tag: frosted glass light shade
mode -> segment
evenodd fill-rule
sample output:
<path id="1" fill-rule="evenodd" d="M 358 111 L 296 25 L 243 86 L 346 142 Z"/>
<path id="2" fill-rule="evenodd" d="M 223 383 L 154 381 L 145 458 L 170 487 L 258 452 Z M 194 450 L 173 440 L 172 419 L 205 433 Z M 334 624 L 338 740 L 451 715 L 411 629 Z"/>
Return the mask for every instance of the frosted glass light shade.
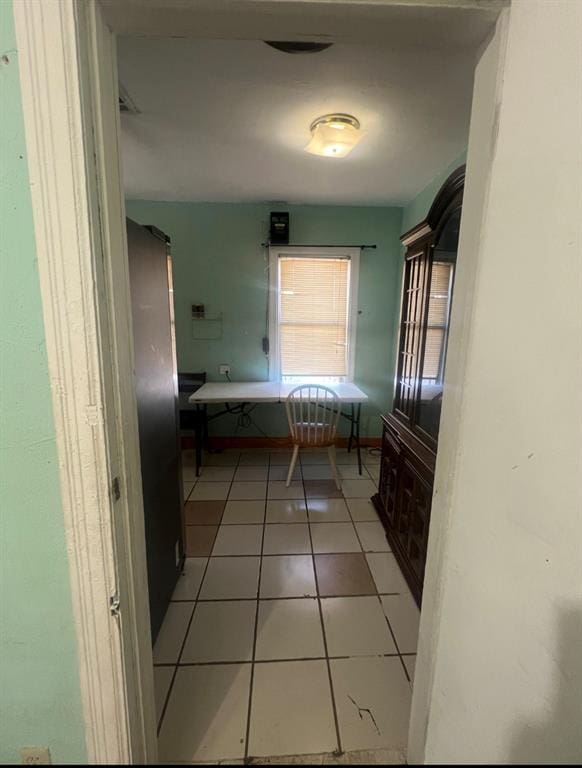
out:
<path id="1" fill-rule="evenodd" d="M 327 115 L 319 118 L 312 123 L 311 127 L 312 139 L 305 148 L 310 153 L 322 156 L 342 158 L 349 154 L 363 136 L 358 119 L 349 115 L 339 114 L 335 115 Z"/>

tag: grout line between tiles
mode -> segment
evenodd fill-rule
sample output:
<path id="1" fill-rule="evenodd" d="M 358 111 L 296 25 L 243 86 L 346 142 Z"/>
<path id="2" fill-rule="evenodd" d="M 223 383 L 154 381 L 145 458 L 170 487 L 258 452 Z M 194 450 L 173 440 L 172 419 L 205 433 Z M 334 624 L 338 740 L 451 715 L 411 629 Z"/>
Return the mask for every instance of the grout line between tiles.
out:
<path id="1" fill-rule="evenodd" d="M 378 599 L 382 612 L 384 616 L 390 633 L 397 651 L 397 654 L 403 668 L 406 679 L 411 682 L 406 666 L 404 662 L 403 655 L 400 650 L 396 638 L 395 634 L 393 630 L 389 619 L 384 609 L 380 595 L 378 595 Z"/>
<path id="2" fill-rule="evenodd" d="M 371 554 L 393 554 L 385 551 L 379 552 L 356 550 L 351 550 L 335 551 L 318 551 L 313 553 L 316 555 L 340 555 Z M 229 553 L 213 554 L 209 556 L 216 558 L 231 558 L 254 557 L 261 557 L 260 552 L 255 551 L 256 552 L 238 553 L 227 554 Z M 267 558 L 271 557 L 296 556 L 308 555 L 312 552 L 283 552 L 279 553 L 265 553 L 262 556 Z M 203 556 L 194 556 L 199 558 L 210 557 L 202 555 Z"/>
<path id="3" fill-rule="evenodd" d="M 337 749 L 339 754 L 343 753 L 337 710 L 329 657 L 329 653 L 325 628 L 320 594 L 319 593 L 319 587 L 311 529 L 311 524 L 308 525 L 311 548 L 311 555 L 315 584 L 320 622 L 325 655 L 333 714 L 336 733 L 337 745 Z M 309 509 L 306 495 L 305 484 L 303 484 L 303 488 L 305 496 L 305 501 L 306 509 Z"/>
<path id="4" fill-rule="evenodd" d="M 170 699 L 179 665 L 180 660 L 189 630 L 195 613 L 197 603 L 195 599 L 194 601 L 179 601 L 182 602 L 193 602 L 192 610 L 180 650 L 175 664 L 163 666 L 173 666 L 174 670 L 159 718 L 157 731 L 157 735 L 159 736 Z M 211 558 L 207 558 L 202 577 L 197 592 L 197 598 L 199 595 L 208 567 Z M 162 666 L 154 664 L 154 666 Z"/>
<path id="5" fill-rule="evenodd" d="M 200 667 L 247 664 L 261 665 L 272 664 L 287 662 L 319 661 L 326 660 L 326 655 L 320 655 L 316 656 L 296 657 L 288 657 L 272 659 L 255 659 L 254 662 L 250 659 L 233 659 L 213 661 L 204 661 L 182 662 L 177 665 L 169 664 L 157 664 L 153 666 L 157 667 L 166 668 L 176 666 L 180 668 L 187 667 Z M 369 654 L 354 654 L 350 655 L 344 654 L 333 655 L 328 657 L 330 661 L 335 660 L 357 659 L 368 658 L 396 658 L 401 654 L 395 653 L 371 653 Z M 402 656 L 414 657 L 416 654 L 409 653 Z"/>
<path id="6" fill-rule="evenodd" d="M 258 629 L 261 585 L 263 553 L 266 524 L 265 526 L 267 508 L 268 492 L 268 480 L 265 490 L 264 510 L 261 541 L 261 550 L 259 564 L 259 569 L 257 587 L 255 618 L 252 653 L 251 668 L 251 673 L 249 687 L 249 697 L 247 713 L 247 723 L 245 739 L 244 757 L 245 763 L 248 758 L 252 711 L 252 701 L 254 686 L 254 675 L 256 660 L 256 649 Z M 270 453 L 268 456 L 267 475 L 269 479 L 270 471 Z"/>
<path id="7" fill-rule="evenodd" d="M 375 591 L 371 592 L 338 594 L 322 594 L 319 596 L 323 599 L 358 597 L 395 596 L 406 594 L 403 592 L 385 592 L 379 593 Z M 200 603 L 217 602 L 253 602 L 256 598 L 252 597 L 248 598 L 226 597 L 213 597 L 211 598 L 199 598 L 195 601 L 191 599 L 184 599 L 172 600 L 173 603 L 181 603 L 196 602 Z M 303 595 L 283 596 L 269 597 L 261 596 L 259 600 L 263 602 L 270 601 L 299 600 L 308 599 L 317 599 L 317 595 Z M 309 557 L 310 553 L 304 553 L 300 556 Z M 288 555 L 282 555 L 283 558 Z M 272 557 L 268 555 L 265 557 Z"/>
<path id="8" fill-rule="evenodd" d="M 196 609 L 198 596 L 199 597 L 210 562 L 210 557 L 208 557 L 205 566 L 203 575 L 199 585 L 189 621 L 185 632 L 176 663 L 173 675 L 166 696 L 165 700 L 159 720 L 157 732 L 158 736 L 161 731 L 165 715 L 170 699 L 180 662 L 189 632 L 192 624 Z M 237 467 L 240 460 L 240 453 L 237 462 Z M 232 480 L 229 487 L 229 494 L 232 484 Z M 224 513 L 224 508 L 221 516 L 221 520 Z"/>

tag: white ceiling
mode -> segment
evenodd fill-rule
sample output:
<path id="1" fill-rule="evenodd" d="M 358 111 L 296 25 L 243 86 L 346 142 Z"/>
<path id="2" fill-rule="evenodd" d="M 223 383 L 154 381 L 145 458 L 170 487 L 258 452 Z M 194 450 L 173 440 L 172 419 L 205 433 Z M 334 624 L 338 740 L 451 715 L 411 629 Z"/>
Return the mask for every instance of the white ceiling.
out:
<path id="1" fill-rule="evenodd" d="M 338 43 L 320 54 L 288 56 L 254 40 L 211 40 L 119 37 L 119 77 L 141 114 L 122 115 L 123 163 L 128 198 L 205 201 L 284 201 L 292 203 L 367 204 L 405 204 L 466 147 L 470 110 L 476 41 L 461 45 L 458 39 L 432 50 L 420 45 L 396 45 Z M 320 158 L 302 151 L 309 139 L 309 125 L 317 116 L 336 111 L 351 113 L 359 119 L 366 136 L 347 159 Z"/>

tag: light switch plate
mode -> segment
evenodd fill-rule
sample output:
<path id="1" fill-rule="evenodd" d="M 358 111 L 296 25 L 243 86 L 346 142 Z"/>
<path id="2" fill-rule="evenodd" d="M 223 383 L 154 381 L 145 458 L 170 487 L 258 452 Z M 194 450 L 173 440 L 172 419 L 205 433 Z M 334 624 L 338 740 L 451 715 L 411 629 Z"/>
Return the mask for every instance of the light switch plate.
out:
<path id="1" fill-rule="evenodd" d="M 21 763 L 27 765 L 36 765 L 51 764 L 49 747 L 24 747 L 20 749 Z"/>

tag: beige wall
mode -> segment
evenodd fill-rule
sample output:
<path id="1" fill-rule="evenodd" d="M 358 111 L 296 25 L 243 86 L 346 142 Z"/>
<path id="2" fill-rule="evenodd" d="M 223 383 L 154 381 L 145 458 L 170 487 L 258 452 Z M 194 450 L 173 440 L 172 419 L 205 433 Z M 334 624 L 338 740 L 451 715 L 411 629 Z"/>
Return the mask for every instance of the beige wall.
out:
<path id="1" fill-rule="evenodd" d="M 437 472 L 427 578 L 413 706 L 410 762 L 582 762 L 582 300 L 581 231 L 582 189 L 582 4 L 571 0 L 514 0 L 477 66 L 455 302 Z"/>

